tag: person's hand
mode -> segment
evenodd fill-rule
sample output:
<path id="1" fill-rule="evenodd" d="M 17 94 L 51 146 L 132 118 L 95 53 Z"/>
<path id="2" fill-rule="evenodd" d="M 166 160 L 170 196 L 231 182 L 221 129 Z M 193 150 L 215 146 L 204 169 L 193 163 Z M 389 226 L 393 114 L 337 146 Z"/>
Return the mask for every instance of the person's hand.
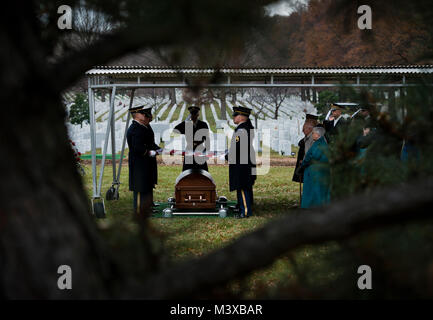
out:
<path id="1" fill-rule="evenodd" d="M 152 150 L 149 151 L 149 156 L 151 157 L 155 157 L 157 153 L 156 151 Z"/>
<path id="2" fill-rule="evenodd" d="M 219 157 L 220 162 L 221 161 L 225 161 L 225 154 L 220 156 Z"/>

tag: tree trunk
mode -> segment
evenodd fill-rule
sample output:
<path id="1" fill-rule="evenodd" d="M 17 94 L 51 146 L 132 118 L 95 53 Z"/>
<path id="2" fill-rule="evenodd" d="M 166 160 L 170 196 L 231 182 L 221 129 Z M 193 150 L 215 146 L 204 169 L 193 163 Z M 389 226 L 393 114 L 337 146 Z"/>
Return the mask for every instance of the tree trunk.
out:
<path id="1" fill-rule="evenodd" d="M 171 88 L 170 90 L 169 88 L 170 101 L 171 99 L 171 104 L 177 104 L 176 93 L 175 88 Z"/>
<path id="2" fill-rule="evenodd" d="M 66 111 L 61 103 L 60 94 L 52 89 L 56 80 L 47 78 L 47 66 L 42 53 L 33 41 L 33 29 L 27 24 L 30 20 L 26 11 L 12 10 L 2 22 L 2 28 L 14 31 L 1 34 L 0 60 L 9 62 L 3 66 L 0 78 L 0 99 L 7 107 L 2 110 L 2 122 L 0 126 L 0 150 L 4 156 L 0 157 L 0 169 L 4 176 L 0 189 L 0 298 L 109 298 L 112 293 L 115 268 L 99 236 L 89 209 L 88 200 L 80 177 L 74 162 L 73 153 L 69 145 L 65 122 Z M 57 272 L 60 265 L 69 265 L 72 270 L 72 290 L 59 290 L 57 283 L 60 276 Z M 23 50 L 16 50 L 17 46 Z"/>
<path id="3" fill-rule="evenodd" d="M 73 154 L 68 146 L 66 130 L 63 119 L 64 113 L 60 106 L 60 101 L 55 102 L 43 94 L 39 97 L 40 89 L 29 100 L 12 96 L 21 92 L 18 88 L 11 93 L 9 101 L 15 101 L 4 115 L 3 119 L 11 119 L 0 126 L 0 136 L 7 138 L 0 141 L 0 148 L 8 157 L 1 157 L 0 167 L 5 176 L 0 188 L 1 197 L 0 206 L 1 227 L 0 238 L 0 257 L 1 291 L 5 298 L 110 298 L 110 285 L 113 275 L 113 267 L 100 240 L 92 217 L 89 211 L 88 201 L 80 178 L 74 165 Z M 60 265 L 69 265 L 72 270 L 73 290 L 59 290 L 57 286 L 58 277 L 57 270 Z M 22 110 L 38 110 L 28 113 L 22 118 Z M 26 86 L 24 92 L 32 92 L 31 86 Z"/>
<path id="4" fill-rule="evenodd" d="M 227 120 L 226 113 L 226 92 L 225 90 L 221 90 L 221 119 L 223 120 Z"/>
<path id="5" fill-rule="evenodd" d="M 396 116 L 395 103 L 395 90 L 393 89 L 389 89 L 388 92 L 388 110 L 389 114 L 393 117 Z"/>
<path id="6" fill-rule="evenodd" d="M 232 89 L 232 103 L 235 104 L 237 103 L 237 93 L 236 89 Z"/>
<path id="7" fill-rule="evenodd" d="M 301 101 L 306 101 L 305 93 L 305 89 L 303 88 L 301 88 Z M 303 81 L 302 82 L 303 84 Z"/>
<path id="8" fill-rule="evenodd" d="M 402 123 L 404 122 L 406 110 L 406 95 L 405 88 L 400 88 L 400 98 L 401 104 L 400 102 L 401 109 L 401 113 L 400 115 Z"/>

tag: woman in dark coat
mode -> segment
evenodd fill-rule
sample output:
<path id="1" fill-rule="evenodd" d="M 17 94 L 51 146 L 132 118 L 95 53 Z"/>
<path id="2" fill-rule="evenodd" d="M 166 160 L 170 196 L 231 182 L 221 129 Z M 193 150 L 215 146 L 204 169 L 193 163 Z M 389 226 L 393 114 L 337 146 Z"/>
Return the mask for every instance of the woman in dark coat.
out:
<path id="1" fill-rule="evenodd" d="M 329 161 L 327 156 L 328 150 L 328 146 L 324 135 L 326 130 L 322 127 L 314 127 L 312 135 L 314 143 L 307 153 L 303 162 L 300 168 L 304 168 L 304 186 L 301 204 L 301 208 L 311 208 L 321 206 L 330 202 L 330 174 Z"/>

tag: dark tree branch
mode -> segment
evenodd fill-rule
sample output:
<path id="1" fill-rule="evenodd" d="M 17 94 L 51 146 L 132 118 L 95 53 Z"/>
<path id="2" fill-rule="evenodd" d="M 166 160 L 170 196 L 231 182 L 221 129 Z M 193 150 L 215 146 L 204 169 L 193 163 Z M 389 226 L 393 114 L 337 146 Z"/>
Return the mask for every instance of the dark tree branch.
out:
<path id="1" fill-rule="evenodd" d="M 200 5 L 193 1 L 186 0 L 182 3 L 176 2 L 178 11 L 175 6 L 171 6 L 170 13 L 163 19 L 150 15 L 148 20 L 144 19 L 131 23 L 126 27 L 121 27 L 109 34 L 103 36 L 96 42 L 84 49 L 73 52 L 56 63 L 50 68 L 49 73 L 54 80 L 52 84 L 58 92 L 63 91 L 81 77 L 85 71 L 97 64 L 104 64 L 114 59 L 143 48 L 157 48 L 163 46 L 183 46 L 202 45 L 215 42 L 222 46 L 239 42 L 243 34 L 245 34 L 253 22 L 258 23 L 262 18 L 262 6 L 276 0 L 240 0 L 233 2 L 210 1 Z M 232 19 L 236 16 L 240 19 Z"/>
<path id="2" fill-rule="evenodd" d="M 132 28 L 123 29 L 111 34 L 104 36 L 93 44 L 62 59 L 52 66 L 50 72 L 54 76 L 53 86 L 60 92 L 72 84 L 86 72 L 96 64 L 103 64 L 108 62 L 113 59 L 145 47 L 157 47 L 162 45 L 182 40 L 182 35 L 178 33 L 174 33 L 170 28 L 166 29 L 162 26 L 158 30 L 154 30 L 147 34 L 139 30 Z"/>
<path id="3" fill-rule="evenodd" d="M 355 196 L 351 198 L 314 211 L 299 211 L 272 222 L 257 231 L 244 236 L 238 239 L 231 244 L 200 259 L 187 262 L 175 266 L 156 275 L 149 280 L 141 293 L 142 297 L 151 299 L 188 297 L 199 293 L 210 287 L 223 284 L 235 278 L 244 276 L 253 271 L 269 265 L 282 254 L 303 245 L 323 243 L 327 241 L 340 240 L 353 236 L 361 232 L 375 229 L 379 227 L 408 222 L 432 217 L 430 209 L 433 204 L 433 179 L 427 181 L 397 188 L 392 187 L 369 194 Z"/>

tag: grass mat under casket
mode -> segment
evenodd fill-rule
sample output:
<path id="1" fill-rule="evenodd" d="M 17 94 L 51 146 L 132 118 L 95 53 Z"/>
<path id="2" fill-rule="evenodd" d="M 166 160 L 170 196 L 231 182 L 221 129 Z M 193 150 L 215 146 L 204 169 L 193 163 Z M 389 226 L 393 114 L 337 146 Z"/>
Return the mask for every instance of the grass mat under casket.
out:
<path id="1" fill-rule="evenodd" d="M 184 215 L 179 215 L 181 216 L 202 217 L 219 217 L 218 213 L 220 206 L 217 205 L 215 209 L 216 210 L 197 210 L 199 209 L 191 210 L 179 210 L 179 212 L 187 212 L 192 214 Z M 154 212 L 152 216 L 152 217 L 159 218 L 164 218 L 163 210 L 166 208 L 170 207 L 169 203 L 167 202 L 155 202 L 158 206 L 154 208 Z M 228 201 L 226 206 L 225 207 L 227 210 L 227 217 L 232 217 L 234 214 L 233 210 L 228 207 L 230 206 L 234 206 L 238 203 L 234 201 Z M 216 213 L 214 214 L 206 215 L 198 214 L 194 214 L 194 212 L 199 212 L 199 213 L 203 212 Z"/>

